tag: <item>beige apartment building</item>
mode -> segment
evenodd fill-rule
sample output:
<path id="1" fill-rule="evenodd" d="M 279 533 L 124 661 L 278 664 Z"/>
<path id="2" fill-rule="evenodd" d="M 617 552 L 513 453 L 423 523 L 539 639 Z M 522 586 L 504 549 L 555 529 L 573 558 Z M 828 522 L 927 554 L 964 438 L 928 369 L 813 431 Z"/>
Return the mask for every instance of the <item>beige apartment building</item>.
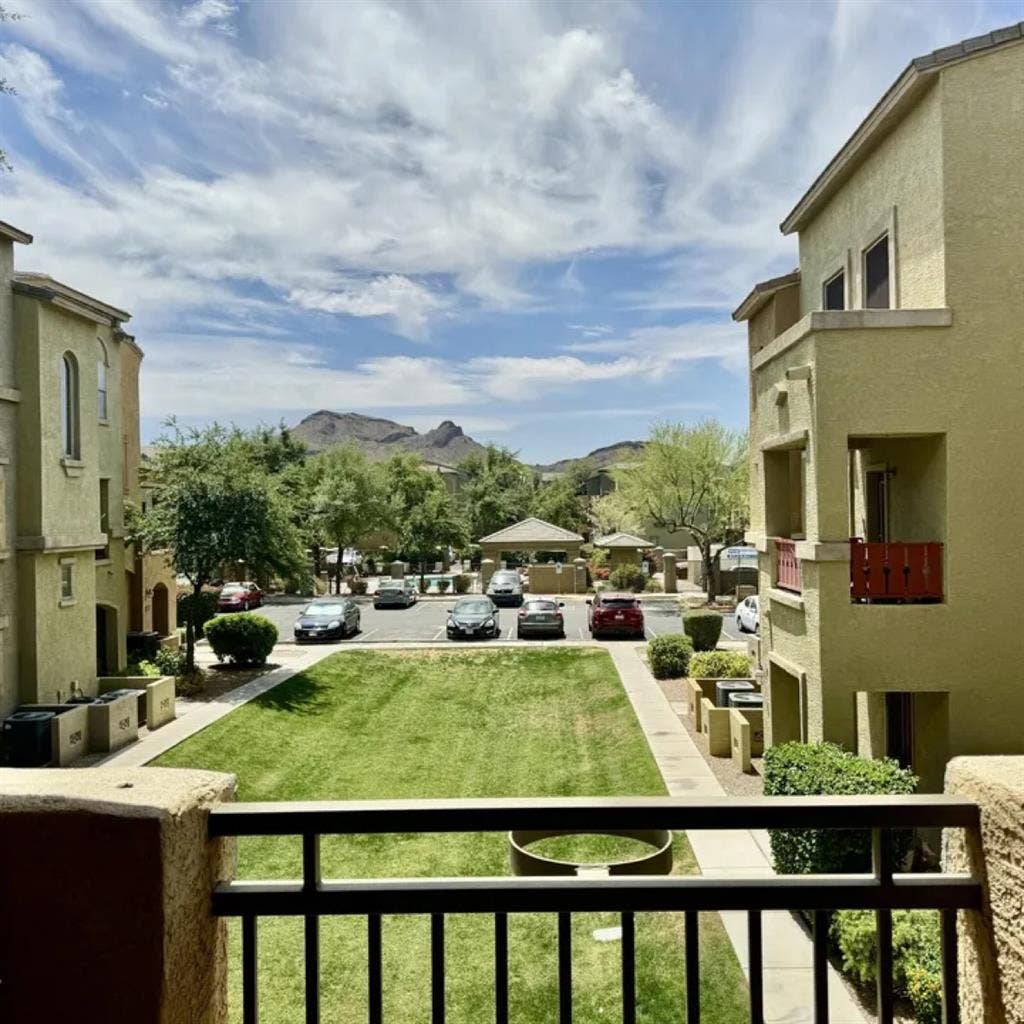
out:
<path id="1" fill-rule="evenodd" d="M 25 702 L 50 703 L 65 699 L 76 689 L 95 694 L 98 678 L 125 667 L 127 631 L 154 628 L 166 636 L 174 633 L 174 574 L 161 557 L 139 557 L 125 538 L 125 503 L 141 501 L 140 483 L 138 375 L 142 352 L 123 328 L 130 314 L 40 274 L 14 272 L 13 245 L 31 243 L 31 235 L 0 223 L 0 612 L 0 715 Z"/>
<path id="2" fill-rule="evenodd" d="M 921 774 L 923 789 L 940 790 L 944 764 L 950 755 L 1024 752 L 1024 638 L 1017 618 L 1015 590 L 1024 574 L 1022 429 L 1024 425 L 1024 41 L 1018 24 L 912 61 L 781 224 L 784 234 L 799 234 L 799 271 L 756 285 L 733 315 L 749 324 L 751 466 L 751 539 L 760 552 L 761 631 L 759 657 L 766 698 L 766 740 L 830 740 L 867 754 L 895 756 Z"/>

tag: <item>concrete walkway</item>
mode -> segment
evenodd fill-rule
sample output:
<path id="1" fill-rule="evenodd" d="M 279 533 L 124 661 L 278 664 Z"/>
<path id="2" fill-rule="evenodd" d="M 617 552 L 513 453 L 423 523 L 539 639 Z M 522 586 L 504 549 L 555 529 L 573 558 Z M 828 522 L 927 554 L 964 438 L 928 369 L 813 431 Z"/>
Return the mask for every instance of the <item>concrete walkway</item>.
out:
<path id="1" fill-rule="evenodd" d="M 607 646 L 671 796 L 681 797 L 727 796 L 640 656 L 641 647 L 620 644 Z M 767 912 L 763 913 L 764 1021 L 768 1024 L 813 1024 L 813 982 L 811 941 L 806 933 L 789 912 Z M 686 834 L 703 875 L 729 877 L 762 877 L 774 874 L 767 852 L 765 834 L 742 830 L 690 831 Z M 836 972 L 829 967 L 829 1002 L 831 1024 L 865 1024 L 867 1019 Z M 722 912 L 721 917 L 742 968 L 749 978 L 747 943 L 747 915 L 743 912 Z"/>

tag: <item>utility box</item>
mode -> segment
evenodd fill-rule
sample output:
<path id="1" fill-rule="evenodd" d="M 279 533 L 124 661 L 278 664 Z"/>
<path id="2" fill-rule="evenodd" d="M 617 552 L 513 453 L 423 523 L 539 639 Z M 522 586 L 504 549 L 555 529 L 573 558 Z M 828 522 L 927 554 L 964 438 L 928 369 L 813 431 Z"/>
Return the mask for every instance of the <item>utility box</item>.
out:
<path id="1" fill-rule="evenodd" d="M 9 755 L 11 765 L 15 767 L 38 767 L 47 764 L 51 758 L 51 723 L 55 716 L 54 712 L 39 710 L 16 711 L 3 721 L 2 732 Z"/>
<path id="2" fill-rule="evenodd" d="M 729 702 L 732 694 L 740 692 L 747 692 L 754 691 L 754 685 L 750 680 L 728 679 L 718 679 L 715 685 L 715 705 L 720 708 L 726 708 L 730 706 Z"/>

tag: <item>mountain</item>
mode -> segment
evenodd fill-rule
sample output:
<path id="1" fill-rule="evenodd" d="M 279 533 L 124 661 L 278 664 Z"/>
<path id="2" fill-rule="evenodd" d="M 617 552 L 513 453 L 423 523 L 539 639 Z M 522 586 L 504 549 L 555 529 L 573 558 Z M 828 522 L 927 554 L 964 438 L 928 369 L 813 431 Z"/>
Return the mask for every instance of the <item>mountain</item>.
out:
<path id="1" fill-rule="evenodd" d="M 546 465 L 534 466 L 537 471 L 548 473 L 567 472 L 575 464 L 582 461 L 586 461 L 595 469 L 603 468 L 616 464 L 634 461 L 645 446 L 645 441 L 623 441 L 596 449 L 587 455 L 577 458 L 568 458 Z"/>
<path id="2" fill-rule="evenodd" d="M 385 459 L 396 451 L 403 450 L 419 454 L 426 461 L 454 467 L 469 455 L 485 451 L 484 446 L 467 436 L 459 426 L 447 419 L 422 435 L 413 428 L 390 420 L 353 413 L 338 414 L 323 409 L 306 417 L 289 431 L 293 437 L 304 442 L 312 454 L 336 445 L 348 443 L 356 444 L 371 460 Z"/>

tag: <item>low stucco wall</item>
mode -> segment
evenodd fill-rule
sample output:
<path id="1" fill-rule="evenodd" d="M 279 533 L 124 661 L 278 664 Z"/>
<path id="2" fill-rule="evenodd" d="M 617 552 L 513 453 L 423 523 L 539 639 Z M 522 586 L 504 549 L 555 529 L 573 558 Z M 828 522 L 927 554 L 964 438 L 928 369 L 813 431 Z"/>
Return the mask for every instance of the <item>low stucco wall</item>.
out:
<path id="1" fill-rule="evenodd" d="M 961 1019 L 965 1024 L 1022 1024 L 1024 1020 L 1024 933 L 1020 927 L 1024 917 L 1024 757 L 957 757 L 947 765 L 946 792 L 974 800 L 981 809 L 981 834 L 973 835 L 961 830 L 948 830 L 944 836 L 943 865 L 948 872 L 973 872 L 983 882 L 985 897 L 982 913 L 961 914 L 958 927 Z"/>
<path id="2" fill-rule="evenodd" d="M 223 1024 L 226 1020 L 226 925 L 210 915 L 210 895 L 216 883 L 234 876 L 234 843 L 207 840 L 208 808 L 233 796 L 234 776 L 186 769 L 0 769 L 0 907 L 4 907 L 0 941 L 0 1021 L 130 1021 L 134 1024 Z"/>

